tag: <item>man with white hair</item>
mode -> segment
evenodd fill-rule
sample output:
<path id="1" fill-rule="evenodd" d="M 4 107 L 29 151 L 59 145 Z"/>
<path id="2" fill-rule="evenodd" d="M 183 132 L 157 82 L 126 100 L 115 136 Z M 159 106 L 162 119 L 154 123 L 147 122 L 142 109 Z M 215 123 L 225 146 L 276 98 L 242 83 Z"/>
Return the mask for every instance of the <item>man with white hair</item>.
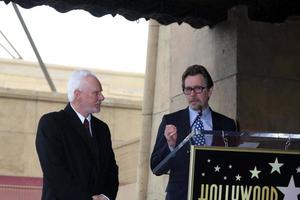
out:
<path id="1" fill-rule="evenodd" d="M 36 147 L 41 166 L 43 173 L 43 187 L 42 200 L 86 200 L 90 199 L 107 200 L 114 200 L 116 197 L 119 183 L 118 178 L 118 167 L 116 163 L 111 141 L 110 130 L 106 123 L 94 117 L 91 113 L 96 113 L 100 112 L 100 107 L 104 97 L 102 93 L 102 87 L 100 82 L 94 74 L 86 70 L 80 70 L 73 73 L 68 83 L 68 98 L 69 102 L 64 110 L 43 115 L 39 121 L 36 139 Z"/>

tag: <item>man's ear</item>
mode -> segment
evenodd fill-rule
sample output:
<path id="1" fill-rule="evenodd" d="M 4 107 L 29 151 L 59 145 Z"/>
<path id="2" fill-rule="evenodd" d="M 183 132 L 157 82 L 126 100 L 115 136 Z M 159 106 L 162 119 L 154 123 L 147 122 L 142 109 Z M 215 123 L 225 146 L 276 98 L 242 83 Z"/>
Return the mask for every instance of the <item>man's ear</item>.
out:
<path id="1" fill-rule="evenodd" d="M 213 90 L 213 87 L 212 87 L 208 89 L 208 97 L 210 98 L 211 95 Z"/>
<path id="2" fill-rule="evenodd" d="M 74 91 L 74 95 L 75 99 L 79 99 L 78 98 L 80 95 L 81 91 L 77 89 Z"/>

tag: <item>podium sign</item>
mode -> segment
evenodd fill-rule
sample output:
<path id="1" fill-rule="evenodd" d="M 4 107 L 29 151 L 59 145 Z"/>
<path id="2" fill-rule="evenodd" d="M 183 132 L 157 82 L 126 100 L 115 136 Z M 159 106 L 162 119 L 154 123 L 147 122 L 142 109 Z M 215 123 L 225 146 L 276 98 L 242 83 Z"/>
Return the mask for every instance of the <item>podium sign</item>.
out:
<path id="1" fill-rule="evenodd" d="M 271 150 L 263 149 L 252 149 L 232 147 L 199 147 L 191 146 L 190 172 L 188 200 L 300 200 L 300 151 Z"/>

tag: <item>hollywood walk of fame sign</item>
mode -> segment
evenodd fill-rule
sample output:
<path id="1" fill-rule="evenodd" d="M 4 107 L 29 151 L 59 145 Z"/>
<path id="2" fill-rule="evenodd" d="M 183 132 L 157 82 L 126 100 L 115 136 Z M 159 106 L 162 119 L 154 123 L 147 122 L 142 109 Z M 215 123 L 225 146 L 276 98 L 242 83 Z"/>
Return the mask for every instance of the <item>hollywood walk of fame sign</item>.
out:
<path id="1" fill-rule="evenodd" d="M 192 146 L 191 151 L 189 186 L 189 193 L 188 200 L 276 200 L 300 200 L 300 151 L 269 150 L 263 149 L 251 149 L 231 147 L 224 148 L 222 147 L 198 147 Z"/>

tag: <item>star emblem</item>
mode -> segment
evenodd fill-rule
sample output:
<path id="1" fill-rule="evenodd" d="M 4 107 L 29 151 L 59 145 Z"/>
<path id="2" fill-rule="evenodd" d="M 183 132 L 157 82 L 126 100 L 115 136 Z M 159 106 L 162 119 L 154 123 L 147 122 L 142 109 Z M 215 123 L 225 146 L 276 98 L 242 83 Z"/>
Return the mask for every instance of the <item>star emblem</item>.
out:
<path id="1" fill-rule="evenodd" d="M 214 166 L 215 172 L 220 172 L 220 167 L 217 165 L 215 168 Z"/>
<path id="2" fill-rule="evenodd" d="M 291 176 L 291 178 L 287 187 L 278 187 L 277 185 L 277 187 L 284 195 L 284 199 L 282 200 L 298 200 L 298 197 L 297 197 L 300 193 L 300 187 L 295 187 L 295 184 L 293 176 Z"/>
<path id="3" fill-rule="evenodd" d="M 275 163 L 270 163 L 268 164 L 272 166 L 271 174 L 275 171 L 276 171 L 280 174 L 281 174 L 280 169 L 280 167 L 284 165 L 283 163 L 278 163 L 278 161 L 277 156 L 274 162 Z"/>
<path id="4" fill-rule="evenodd" d="M 251 179 L 255 177 L 258 179 L 259 179 L 259 178 L 258 174 L 262 171 L 257 170 L 256 165 L 253 170 L 249 170 L 252 175 L 251 174 Z"/>
<path id="5" fill-rule="evenodd" d="M 299 167 L 296 169 L 297 173 L 300 173 L 300 167 Z"/>
<path id="6" fill-rule="evenodd" d="M 236 177 L 235 175 L 236 181 L 240 181 L 242 177 L 238 174 Z"/>

